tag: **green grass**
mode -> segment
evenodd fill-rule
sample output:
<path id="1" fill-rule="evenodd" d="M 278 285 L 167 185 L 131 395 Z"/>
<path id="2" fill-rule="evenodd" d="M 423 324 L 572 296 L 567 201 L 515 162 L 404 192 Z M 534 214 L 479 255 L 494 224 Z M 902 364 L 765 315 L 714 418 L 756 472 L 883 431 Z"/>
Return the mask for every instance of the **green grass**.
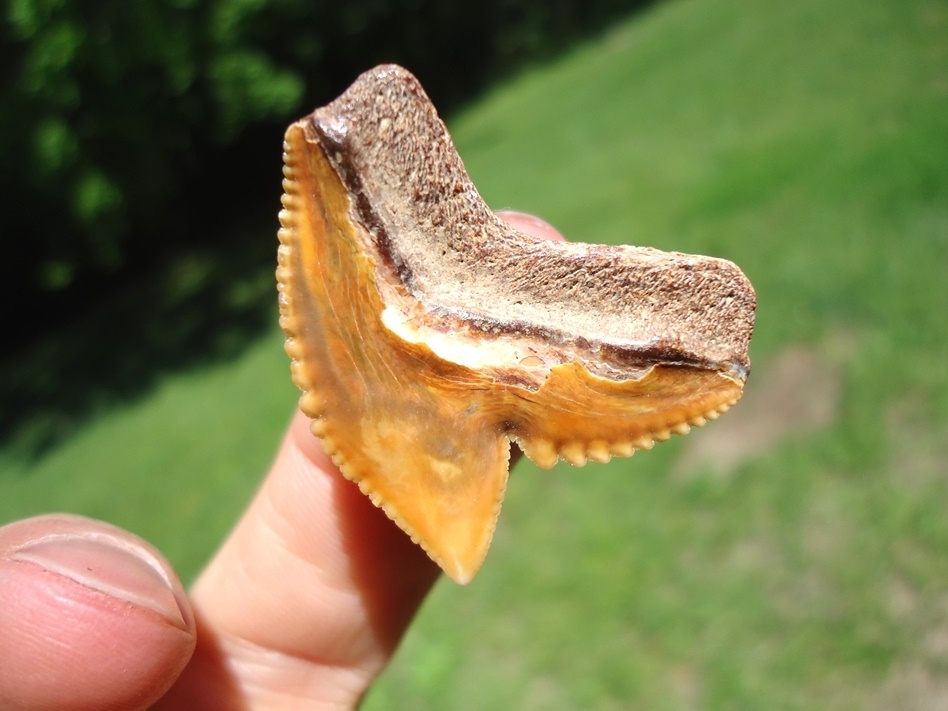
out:
<path id="1" fill-rule="evenodd" d="M 165 379 L 144 397 L 94 418 L 70 439 L 35 462 L 0 453 L 0 522 L 46 511 L 67 510 L 105 519 L 134 531 L 158 545 L 187 580 L 196 573 L 233 523 L 269 464 L 296 401 L 297 392 L 287 377 L 288 362 L 281 349 L 282 337 L 275 330 L 246 349 L 238 359 L 220 365 L 197 368 Z"/>
<path id="2" fill-rule="evenodd" d="M 745 268 L 759 294 L 751 391 L 786 347 L 803 345 L 818 355 L 838 382 L 839 396 L 831 426 L 792 434 L 730 473 L 715 473 L 710 465 L 685 477 L 673 474 L 688 439 L 605 466 L 539 472 L 526 462 L 514 474 L 494 545 L 482 572 L 468 588 L 439 584 L 389 671 L 365 702 L 369 711 L 388 709 L 922 709 L 943 707 L 948 696 L 948 285 L 948 7 L 939 0 L 850 0 L 765 3 L 748 0 L 668 0 L 550 66 L 538 67 L 494 91 L 449 123 L 474 180 L 491 206 L 534 210 L 575 240 L 633 243 L 729 257 Z M 295 399 L 275 328 L 233 360 L 166 377 L 146 395 L 89 420 L 75 435 L 34 462 L 15 457 L 15 443 L 0 453 L 0 521 L 53 508 L 105 517 L 153 539 L 189 577 L 225 531 L 271 456 Z"/>

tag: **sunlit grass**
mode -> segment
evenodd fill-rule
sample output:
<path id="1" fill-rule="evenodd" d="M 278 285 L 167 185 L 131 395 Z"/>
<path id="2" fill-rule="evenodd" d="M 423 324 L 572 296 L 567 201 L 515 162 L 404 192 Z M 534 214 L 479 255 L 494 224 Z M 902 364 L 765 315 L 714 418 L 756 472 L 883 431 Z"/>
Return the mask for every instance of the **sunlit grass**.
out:
<path id="1" fill-rule="evenodd" d="M 288 378 L 288 362 L 281 349 L 282 336 L 276 328 L 246 350 L 239 359 L 167 377 L 142 399 L 95 418 L 73 437 L 38 460 L 29 464 L 0 452 L 0 521 L 46 511 L 67 510 L 108 520 L 142 535 L 161 547 L 186 579 L 194 575 L 226 532 L 265 471 L 294 406 L 297 393 Z"/>

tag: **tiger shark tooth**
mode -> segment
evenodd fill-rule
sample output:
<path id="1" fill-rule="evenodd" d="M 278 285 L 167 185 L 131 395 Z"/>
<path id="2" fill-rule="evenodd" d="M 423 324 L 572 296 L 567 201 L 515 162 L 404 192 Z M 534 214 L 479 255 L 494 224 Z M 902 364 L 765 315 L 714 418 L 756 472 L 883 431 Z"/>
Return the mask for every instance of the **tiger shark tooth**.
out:
<path id="1" fill-rule="evenodd" d="M 483 563 L 496 525 L 508 477 L 511 441 L 540 467 L 552 467 L 560 458 L 576 465 L 628 455 L 715 418 L 739 400 L 750 366 L 748 354 L 757 297 L 747 277 L 730 261 L 639 247 L 556 242 L 528 236 L 507 225 L 488 208 L 469 178 L 446 129 L 417 79 L 403 68 L 387 64 L 365 73 L 338 99 L 288 127 L 284 144 L 284 189 L 277 274 L 281 323 L 302 408 L 332 460 L 459 584 L 470 581 Z"/>

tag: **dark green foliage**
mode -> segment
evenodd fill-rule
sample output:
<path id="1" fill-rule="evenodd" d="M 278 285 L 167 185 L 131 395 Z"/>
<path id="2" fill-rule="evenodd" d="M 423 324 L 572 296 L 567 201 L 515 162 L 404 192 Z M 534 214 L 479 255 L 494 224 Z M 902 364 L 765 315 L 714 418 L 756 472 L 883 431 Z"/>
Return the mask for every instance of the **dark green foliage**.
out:
<path id="1" fill-rule="evenodd" d="M 133 277 L 137 266 L 170 247 L 220 234 L 221 215 L 237 217 L 247 201 L 274 199 L 279 182 L 279 142 L 282 129 L 291 119 L 338 93 L 359 72 L 381 61 L 399 61 L 417 72 L 441 106 L 455 104 L 495 76 L 561 47 L 566 40 L 644 2 L 640 0 L 538 0 L 456 3 L 450 0 L 361 0 L 329 3 L 318 0 L 170 0 L 162 2 L 51 0 L 7 0 L 0 30 L 0 186 L 4 257 L 0 262 L 0 297 L 30 301 L 33 329 L 94 293 L 108 293 L 111 281 Z M 0 326 L 9 329 L 17 310 L 6 309 Z"/>

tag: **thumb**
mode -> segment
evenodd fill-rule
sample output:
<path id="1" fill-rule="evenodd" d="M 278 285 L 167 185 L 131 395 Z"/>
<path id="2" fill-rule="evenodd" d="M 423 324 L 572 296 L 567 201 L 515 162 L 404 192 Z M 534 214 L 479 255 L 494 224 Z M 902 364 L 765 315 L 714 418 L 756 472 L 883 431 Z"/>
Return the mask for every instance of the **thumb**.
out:
<path id="1" fill-rule="evenodd" d="M 0 529 L 0 709 L 119 710 L 144 709 L 160 697 L 175 680 L 191 656 L 195 641 L 194 621 L 181 584 L 166 561 L 152 547 L 130 533 L 101 522 L 71 515 L 51 515 L 18 521 Z"/>

